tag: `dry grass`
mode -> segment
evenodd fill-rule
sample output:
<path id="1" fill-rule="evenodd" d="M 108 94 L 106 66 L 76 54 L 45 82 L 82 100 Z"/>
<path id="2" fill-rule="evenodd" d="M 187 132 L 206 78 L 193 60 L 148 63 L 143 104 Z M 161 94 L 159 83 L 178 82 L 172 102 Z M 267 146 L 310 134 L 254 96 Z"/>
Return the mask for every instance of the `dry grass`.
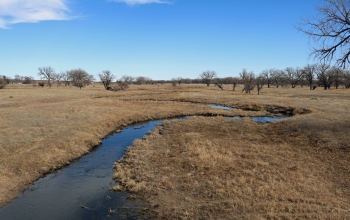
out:
<path id="1" fill-rule="evenodd" d="M 265 129 L 257 129 L 257 134 L 247 132 L 247 135 L 258 136 L 264 134 L 264 138 L 272 143 L 278 140 L 288 138 L 292 141 L 277 147 L 294 148 L 303 151 L 301 158 L 316 161 L 309 164 L 306 160 L 297 167 L 306 183 L 311 181 L 308 176 L 320 178 L 319 185 L 320 189 L 325 189 L 329 186 L 336 190 L 337 194 L 327 192 L 325 197 L 311 197 L 333 202 L 326 204 L 322 212 L 335 208 L 334 216 L 338 217 L 349 211 L 349 206 L 339 207 L 349 195 L 349 153 L 350 119 L 348 115 L 350 104 L 350 91 L 343 89 L 326 91 L 318 90 L 311 91 L 306 88 L 279 88 L 263 89 L 262 95 L 246 95 L 238 91 L 229 91 L 228 85 L 223 92 L 217 88 L 200 85 L 182 85 L 174 88 L 170 85 L 152 85 L 132 86 L 128 91 L 118 92 L 104 91 L 102 85 L 90 86 L 82 90 L 64 87 L 41 88 L 24 85 L 9 85 L 0 91 L 0 206 L 6 204 L 34 180 L 47 173 L 62 166 L 90 151 L 95 146 L 109 133 L 134 122 L 178 116 L 199 114 L 206 115 L 230 115 L 253 116 L 272 114 L 266 111 L 288 111 L 298 116 L 286 120 L 286 126 L 293 127 L 304 141 L 294 141 L 295 136 L 287 136 L 289 129 L 280 127 L 281 131 L 270 129 L 272 135 L 266 134 Z M 235 111 L 216 110 L 195 103 L 215 103 L 242 108 Z M 130 177 L 130 185 L 135 192 L 150 187 L 145 183 L 139 183 Z M 165 174 L 162 178 L 162 184 L 170 189 L 178 187 L 177 183 L 170 180 Z M 269 211 L 262 203 L 261 216 L 268 217 L 267 213 L 275 213 L 280 211 Z M 240 181 L 246 182 L 256 174 L 247 172 Z M 241 215 L 254 210 L 251 206 L 242 206 Z M 307 192 L 311 193 L 318 192 L 314 183 Z M 224 184 L 221 180 L 216 182 L 211 178 L 204 178 L 214 183 Z M 323 170 L 322 172 L 311 168 L 313 164 Z M 287 168 L 275 165 L 275 168 L 282 167 L 279 172 L 285 172 Z M 257 126 L 244 121 L 242 126 Z M 250 148 L 253 143 L 246 140 L 245 145 Z M 201 150 L 211 153 L 208 147 Z M 305 114 L 307 109 L 311 110 L 312 114 Z M 246 191 L 243 196 L 253 195 Z M 266 146 L 269 154 L 274 152 Z M 318 215 L 307 212 L 308 216 Z M 195 129 L 191 133 L 201 133 Z M 253 194 L 258 189 L 251 188 Z M 293 216 L 303 218 L 302 214 Z M 243 109 L 249 109 L 255 111 L 243 111 Z M 181 201 L 186 198 L 179 195 Z M 196 211 L 187 210 L 188 214 Z M 179 210 L 171 211 L 181 214 Z M 205 142 L 199 145 L 206 144 L 205 139 L 200 139 Z M 257 157 L 257 161 L 265 161 Z M 218 196 L 225 192 L 217 192 Z M 232 133 L 227 133 L 229 139 Z M 318 162 L 323 161 L 323 167 Z M 207 146 L 216 146 L 212 143 Z M 285 157 L 278 161 L 283 162 Z M 170 174 L 174 171 L 169 168 Z M 270 167 L 270 163 L 264 166 Z M 132 169 L 138 169 L 133 165 Z M 332 218 L 332 212 L 328 215 Z"/>
<path id="2" fill-rule="evenodd" d="M 47 173 L 66 165 L 71 161 L 87 153 L 94 147 L 99 144 L 101 139 L 110 133 L 131 123 L 149 120 L 172 117 L 197 114 L 224 114 L 228 111 L 214 109 L 196 104 L 189 103 L 144 101 L 137 99 L 125 101 L 120 98 L 127 97 L 132 97 L 136 95 L 155 95 L 161 91 L 174 93 L 170 86 L 164 86 L 160 88 L 150 86 L 145 90 L 136 86 L 125 92 L 112 92 L 104 90 L 102 85 L 91 86 L 82 90 L 72 87 L 63 87 L 41 88 L 28 85 L 9 85 L 4 89 L 0 90 L 0 187 L 0 206 L 4 205 L 15 197 L 31 182 Z"/>
<path id="3" fill-rule="evenodd" d="M 341 170 L 334 170 L 334 160 L 324 160 L 324 156 L 329 157 L 339 157 L 339 152 L 328 153 L 324 155 L 316 150 L 314 142 L 287 121 L 279 123 L 264 125 L 248 120 L 226 119 L 222 117 L 206 118 L 200 117 L 181 121 L 165 122 L 163 126 L 154 131 L 144 140 L 137 140 L 121 161 L 115 164 L 115 177 L 119 182 L 115 190 L 126 190 L 137 193 L 149 202 L 157 219 L 338 219 L 347 219 L 350 215 L 350 176 L 338 176 L 345 173 Z M 348 161 L 342 161 L 343 168 L 350 168 Z"/>

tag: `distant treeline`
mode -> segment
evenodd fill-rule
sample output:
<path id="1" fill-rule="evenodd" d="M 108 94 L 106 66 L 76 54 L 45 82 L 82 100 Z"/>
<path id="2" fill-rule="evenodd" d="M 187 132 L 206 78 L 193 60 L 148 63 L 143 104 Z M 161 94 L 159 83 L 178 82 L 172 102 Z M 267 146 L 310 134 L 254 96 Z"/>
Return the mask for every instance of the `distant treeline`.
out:
<path id="1" fill-rule="evenodd" d="M 81 88 L 92 83 L 97 82 L 103 83 L 106 89 L 115 90 L 124 90 L 128 88 L 128 85 L 133 84 L 139 85 L 144 84 L 162 84 L 169 83 L 175 86 L 183 84 L 205 84 L 209 87 L 211 83 L 223 89 L 223 85 L 232 84 L 233 91 L 237 84 L 244 84 L 244 90 L 247 94 L 256 87 L 259 92 L 264 86 L 270 89 L 271 85 L 277 88 L 288 86 L 294 88 L 298 86 L 302 87 L 307 85 L 312 90 L 318 87 L 322 87 L 326 90 L 332 87 L 337 89 L 340 87 L 350 89 L 350 70 L 324 64 L 309 64 L 302 68 L 298 67 L 288 67 L 284 69 L 268 69 L 263 71 L 259 74 L 255 74 L 244 69 L 240 72 L 238 77 L 226 77 L 220 78 L 215 71 L 204 71 L 196 79 L 177 77 L 170 80 L 154 80 L 148 77 L 142 76 L 135 77 L 124 75 L 115 81 L 115 77 L 110 71 L 106 70 L 99 74 L 99 80 L 96 80 L 93 75 L 89 74 L 84 69 L 74 69 L 59 73 L 56 73 L 52 67 L 46 67 L 38 68 L 39 72 L 38 74 L 43 79 L 37 80 L 30 76 L 23 76 L 15 75 L 14 79 L 0 74 L 0 90 L 7 84 L 31 84 L 41 86 L 51 86 L 54 82 L 58 87 L 62 84 L 66 86 L 72 85 Z M 117 86 L 111 87 L 115 82 Z"/>

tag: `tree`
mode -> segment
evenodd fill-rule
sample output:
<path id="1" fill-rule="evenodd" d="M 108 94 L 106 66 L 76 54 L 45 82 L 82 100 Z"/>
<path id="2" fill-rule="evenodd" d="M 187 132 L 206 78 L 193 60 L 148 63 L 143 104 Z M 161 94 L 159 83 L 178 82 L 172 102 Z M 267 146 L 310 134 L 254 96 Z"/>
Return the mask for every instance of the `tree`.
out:
<path id="1" fill-rule="evenodd" d="M 145 83 L 148 84 L 154 84 L 154 82 L 151 78 L 147 77 L 145 77 Z"/>
<path id="2" fill-rule="evenodd" d="M 249 72 L 245 69 L 244 68 L 240 74 L 239 74 L 242 80 L 243 85 L 244 83 L 244 87 L 242 91 L 242 92 L 244 91 L 247 93 L 245 94 L 250 93 L 250 91 L 254 89 L 255 85 L 254 83 L 255 77 L 255 76 L 253 72 Z"/>
<path id="3" fill-rule="evenodd" d="M 266 70 L 262 71 L 261 76 L 263 76 L 266 80 L 266 81 L 268 88 L 270 88 L 271 80 L 271 74 L 273 70 L 274 69 L 269 69 L 271 70 Z"/>
<path id="4" fill-rule="evenodd" d="M 32 83 L 34 80 L 34 78 L 30 76 L 24 76 L 22 80 L 22 83 L 25 84 L 32 84 Z"/>
<path id="5" fill-rule="evenodd" d="M 125 75 L 123 75 L 120 80 L 117 80 L 117 85 L 113 87 L 112 91 L 118 91 L 122 90 L 124 91 L 128 89 L 130 84 L 133 82 L 133 77 Z"/>
<path id="6" fill-rule="evenodd" d="M 187 84 L 191 84 L 191 81 L 193 81 L 189 78 L 183 78 L 182 81 L 182 83 Z"/>
<path id="7" fill-rule="evenodd" d="M 349 70 L 345 70 L 344 73 L 343 79 L 344 79 L 343 83 L 344 83 L 345 88 L 349 89 L 350 87 L 350 72 Z"/>
<path id="8" fill-rule="evenodd" d="M 324 4 L 316 8 L 318 16 L 314 18 L 304 18 L 297 29 L 309 36 L 310 39 L 314 41 L 316 45 L 313 49 L 311 55 L 323 61 L 330 61 L 335 60 L 338 66 L 345 67 L 349 64 L 350 49 L 349 45 L 350 39 L 350 1 L 346 0 L 324 0 Z"/>
<path id="9" fill-rule="evenodd" d="M 22 82 L 23 77 L 22 77 L 19 75 L 15 75 L 15 78 L 13 79 L 13 83 L 17 84 L 21 84 Z"/>
<path id="10" fill-rule="evenodd" d="M 105 71 L 101 71 L 103 72 L 99 74 L 99 77 L 103 84 L 106 90 L 108 90 L 108 89 L 110 86 L 110 84 L 115 77 L 111 72 L 112 71 L 107 70 L 103 70 Z"/>
<path id="11" fill-rule="evenodd" d="M 147 79 L 146 77 L 140 76 L 138 77 L 136 77 L 135 82 L 135 83 L 139 85 L 144 84 L 146 83 Z"/>
<path id="12" fill-rule="evenodd" d="M 263 86 L 265 83 L 266 80 L 267 82 L 266 77 L 263 73 L 261 74 L 257 77 L 256 78 L 256 83 L 258 94 L 259 96 L 260 94 L 261 89 L 262 91 Z"/>
<path id="13" fill-rule="evenodd" d="M 214 84 L 214 85 L 221 89 L 221 90 L 225 90 L 223 88 L 223 80 L 219 78 L 215 78 L 214 80 L 213 78 Z"/>
<path id="14" fill-rule="evenodd" d="M 176 78 L 178 85 L 181 85 L 182 81 L 183 83 L 183 78 L 181 77 L 177 77 L 179 78 Z"/>
<path id="15" fill-rule="evenodd" d="M 210 70 L 203 72 L 200 76 L 205 84 L 208 86 L 210 85 L 211 81 L 214 77 L 217 77 L 217 75 L 215 71 L 208 71 Z"/>
<path id="16" fill-rule="evenodd" d="M 63 78 L 64 80 L 65 74 L 66 73 L 62 72 L 57 74 L 56 75 L 55 73 L 54 78 L 57 83 L 57 86 L 60 86 L 62 81 Z"/>
<path id="17" fill-rule="evenodd" d="M 285 71 L 286 72 L 285 76 L 288 82 L 291 84 L 292 88 L 295 88 L 298 83 L 303 79 L 303 71 L 299 68 L 297 68 L 287 67 Z"/>
<path id="18" fill-rule="evenodd" d="M 283 79 L 285 74 L 283 70 L 279 70 L 273 69 L 271 73 L 271 77 L 273 80 L 273 81 L 277 88 L 279 88 L 280 85 Z"/>
<path id="19" fill-rule="evenodd" d="M 72 79 L 70 73 L 70 71 L 67 71 L 63 72 L 63 79 L 65 86 L 69 86 Z"/>
<path id="20" fill-rule="evenodd" d="M 330 71 L 330 65 L 324 64 L 321 64 L 317 65 L 316 69 L 315 73 L 316 71 L 317 78 L 323 86 L 325 91 L 326 90 L 329 89 L 334 79 L 334 71 Z"/>
<path id="21" fill-rule="evenodd" d="M 178 82 L 177 78 L 172 78 L 171 81 L 172 86 L 175 87 L 176 87 Z"/>
<path id="22" fill-rule="evenodd" d="M 316 65 L 314 65 L 316 64 L 312 65 L 309 64 L 305 66 L 303 72 L 304 76 L 308 83 L 311 91 L 312 89 L 313 91 L 314 86 L 313 88 L 313 81 L 315 77 L 315 73 Z"/>
<path id="23" fill-rule="evenodd" d="M 55 72 L 53 68 L 49 66 L 47 67 L 38 68 L 39 72 L 38 75 L 47 80 L 49 87 L 53 86 L 52 85 L 51 81 L 54 80 Z"/>
<path id="24" fill-rule="evenodd" d="M 120 80 L 120 81 L 125 82 L 129 84 L 132 84 L 134 81 L 134 77 L 126 75 L 123 75 Z"/>
<path id="25" fill-rule="evenodd" d="M 86 85 L 88 81 L 92 81 L 90 80 L 94 77 L 93 76 L 88 74 L 86 71 L 79 68 L 79 69 L 70 70 L 69 73 L 70 77 L 72 80 L 73 85 L 79 87 L 80 89 Z"/>
<path id="26" fill-rule="evenodd" d="M 330 70 L 334 72 L 333 75 L 334 73 L 334 82 L 333 82 L 336 89 L 340 88 L 339 87 L 343 82 L 343 76 L 344 78 L 343 70 L 339 68 L 335 67 L 334 67 Z"/>
<path id="27" fill-rule="evenodd" d="M 85 78 L 83 82 L 84 82 L 84 86 L 88 86 L 89 85 L 93 82 L 95 81 L 95 79 L 94 75 L 90 74 L 88 74 L 86 78 Z"/>

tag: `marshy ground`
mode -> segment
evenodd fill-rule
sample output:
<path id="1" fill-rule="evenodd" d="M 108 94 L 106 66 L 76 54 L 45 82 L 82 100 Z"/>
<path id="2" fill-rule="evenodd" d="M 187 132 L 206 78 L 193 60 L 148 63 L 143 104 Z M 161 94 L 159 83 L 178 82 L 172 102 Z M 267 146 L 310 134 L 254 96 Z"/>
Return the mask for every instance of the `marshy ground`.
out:
<path id="1" fill-rule="evenodd" d="M 296 116 L 281 122 L 262 125 L 245 118 L 241 120 L 227 119 L 222 117 L 194 118 L 183 121 L 167 122 L 144 140 L 136 140 L 121 162 L 116 163 L 116 178 L 122 183 L 115 188 L 135 192 L 137 197 L 147 200 L 151 206 L 152 213 L 159 218 L 279 218 L 293 219 L 297 218 L 346 219 L 350 214 L 350 118 L 348 114 L 350 106 L 350 90 L 342 89 L 325 91 L 318 89 L 311 91 L 307 88 L 264 88 L 261 95 L 246 95 L 238 91 L 231 91 L 228 85 L 223 92 L 214 86 L 194 85 L 182 85 L 175 88 L 169 85 L 134 85 L 128 91 L 118 92 L 105 91 L 100 84 L 81 89 L 64 87 L 40 88 L 23 85 L 10 85 L 5 89 L 0 90 L 0 206 L 5 205 L 36 179 L 47 173 L 66 165 L 93 149 L 103 137 L 131 123 L 156 119 L 189 115 L 256 116 L 286 111 Z M 212 108 L 197 103 L 213 103 L 240 108 L 233 111 Z"/>

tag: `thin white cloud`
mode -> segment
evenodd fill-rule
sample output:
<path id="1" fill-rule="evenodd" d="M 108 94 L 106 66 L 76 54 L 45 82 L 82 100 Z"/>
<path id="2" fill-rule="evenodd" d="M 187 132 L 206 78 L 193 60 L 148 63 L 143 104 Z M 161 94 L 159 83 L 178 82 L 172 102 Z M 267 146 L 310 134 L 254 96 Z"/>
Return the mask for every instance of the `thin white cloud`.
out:
<path id="1" fill-rule="evenodd" d="M 33 23 L 48 20 L 67 20 L 71 19 L 68 14 L 69 10 L 66 4 L 67 0 L 0 0 L 0 28 L 8 28 L 10 25 L 18 23 Z"/>
<path id="2" fill-rule="evenodd" d="M 171 3 L 169 1 L 159 0 L 112 0 L 110 1 L 125 3 L 128 5 L 134 5 L 147 4 L 154 3 L 167 4 Z"/>

